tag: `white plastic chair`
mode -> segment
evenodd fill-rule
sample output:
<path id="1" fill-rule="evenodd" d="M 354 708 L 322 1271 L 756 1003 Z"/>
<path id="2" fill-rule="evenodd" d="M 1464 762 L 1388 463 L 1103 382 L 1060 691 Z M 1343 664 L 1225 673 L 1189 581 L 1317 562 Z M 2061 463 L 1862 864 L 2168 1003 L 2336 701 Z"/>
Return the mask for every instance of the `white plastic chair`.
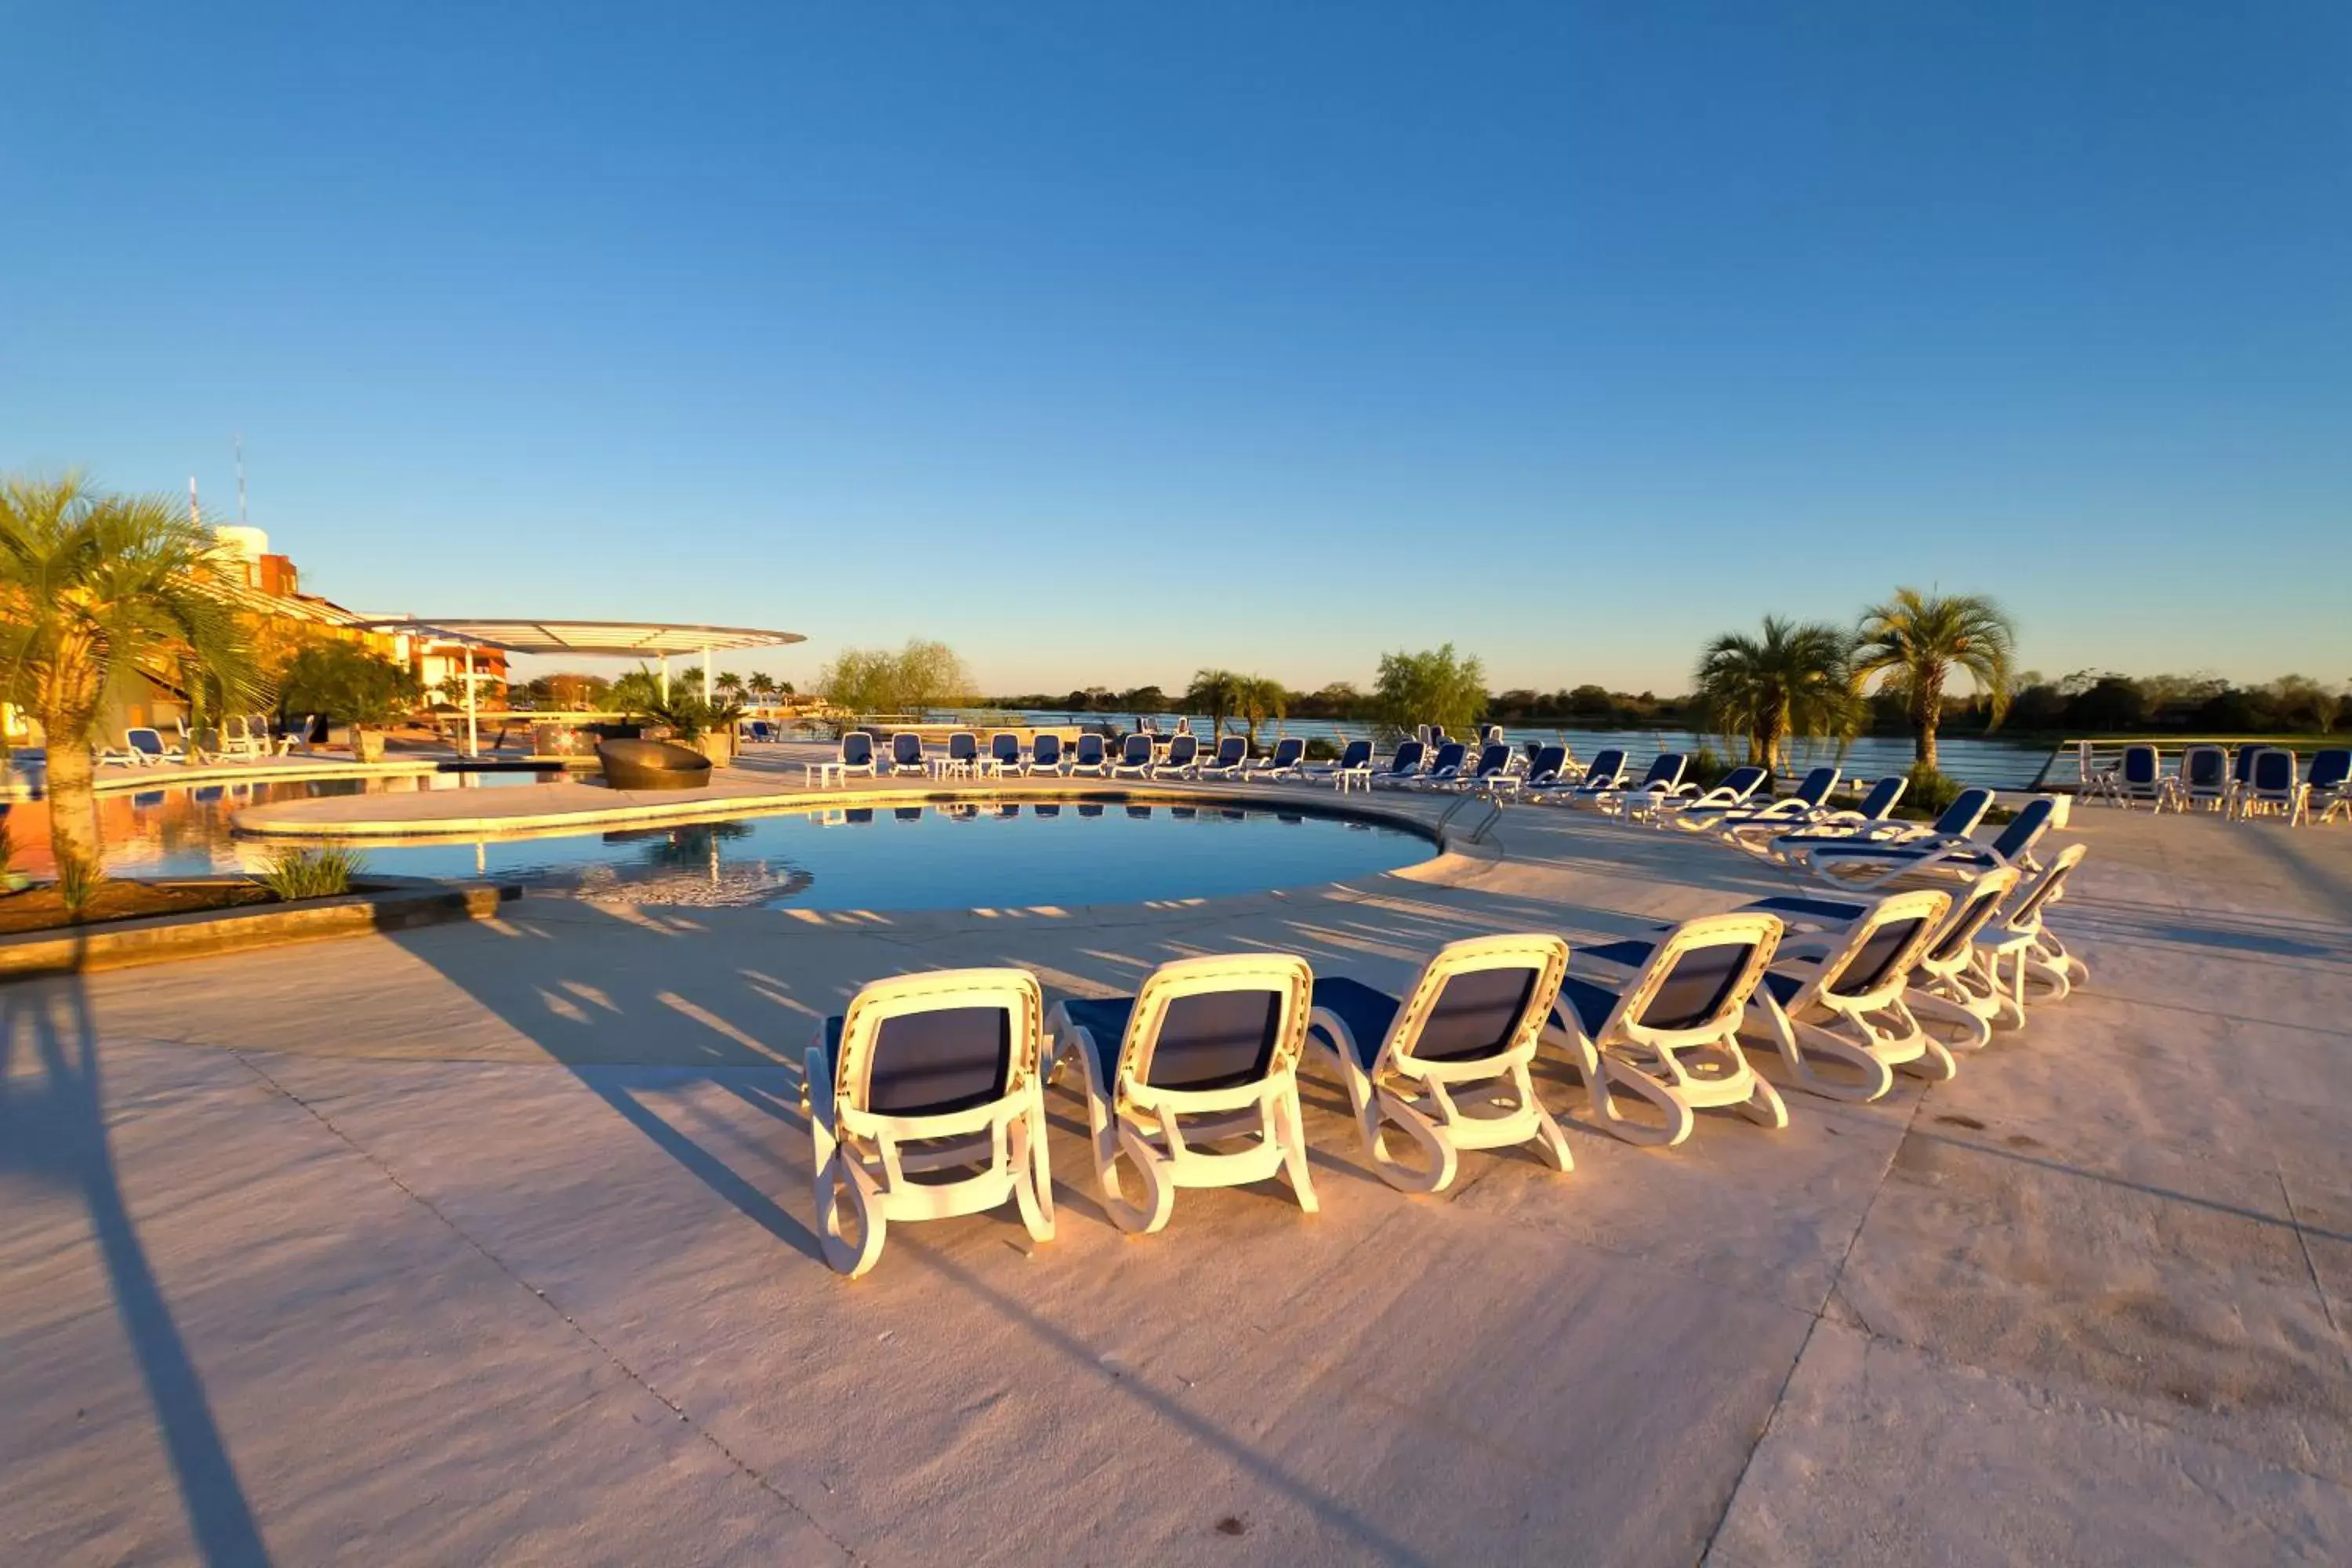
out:
<path id="1" fill-rule="evenodd" d="M 2030 995 L 2045 1003 L 2063 1000 L 2075 986 L 2088 982 L 2087 965 L 2046 925 L 2048 908 L 2062 898 L 2066 881 L 2088 850 L 2078 843 L 2061 851 L 2032 882 L 2025 885 L 2009 911 L 1978 939 L 1976 952 L 1979 974 L 1997 1000 L 2003 1017 L 2018 1027 L 2023 1026 Z"/>
<path id="2" fill-rule="evenodd" d="M 1306 1036 L 1312 976 L 1306 961 L 1293 955 L 1266 953 L 1185 959 L 1160 965 L 1132 997 L 1064 1001 L 1055 1010 L 1057 1066 L 1076 1058 L 1082 1069 L 1096 1172 L 1106 1210 L 1122 1232 L 1150 1235 L 1167 1225 L 1180 1187 L 1232 1186 L 1283 1175 L 1305 1212 L 1317 1213 L 1295 1071 Z M 1123 1155 L 1141 1181 L 1139 1198 L 1129 1198 L 1117 1168 Z M 1238 1151 L 1218 1151 L 1210 1144 L 1244 1141 Z"/>
<path id="3" fill-rule="evenodd" d="M 1978 963 L 1976 941 L 2017 886 L 2021 874 L 2012 868 L 1999 868 L 1983 874 L 1955 894 L 1950 910 L 1913 966 L 1906 1000 L 1915 1016 L 1958 1028 L 1958 1034 L 1942 1042 L 1951 1050 L 1971 1051 L 1982 1048 L 2007 1011 Z M 1870 903 L 1801 895 L 1759 899 L 1747 907 L 1777 915 L 1790 926 L 1790 946 L 1808 941 L 1796 933 L 1802 926 L 1846 928 L 1873 911 Z"/>
<path id="4" fill-rule="evenodd" d="M 821 1021 L 805 1058 L 803 1084 L 814 1144 L 815 1196 L 821 1245 L 829 1266 L 853 1279 L 871 1270 L 882 1252 L 889 1223 L 970 1215 L 1015 1201 L 1024 1226 L 1035 1241 L 1053 1238 L 1054 1218 L 1042 1083 L 1044 1001 L 1035 977 L 1022 969 L 947 970 L 877 980 L 859 990 L 844 1014 Z M 948 1180 L 910 1181 L 908 1173 L 966 1171 Z M 856 1221 L 854 1237 L 844 1229 L 845 1205 Z"/>
<path id="5" fill-rule="evenodd" d="M 1533 1141 L 1545 1159 L 1562 1173 L 1574 1165 L 1563 1133 L 1537 1097 L 1528 1070 L 1568 965 L 1568 944 L 1556 935 L 1525 934 L 1471 938 L 1450 943 L 1431 959 L 1413 986 L 1400 998 L 1345 976 L 1316 981 L 1310 1043 L 1336 1067 L 1347 1089 L 1368 1156 L 1381 1177 L 1403 1192 L 1444 1191 L 1455 1179 L 1459 1150 L 1497 1148 Z M 1396 1125 L 1418 1145 L 1424 1163 L 1417 1166 L 1397 1161 L 1383 1142 L 1384 1125 Z"/>
<path id="6" fill-rule="evenodd" d="M 1738 911 L 1688 921 L 1663 936 L 1637 973 L 1620 988 L 1573 976 L 1564 981 L 1545 1035 L 1570 1051 L 1584 1080 L 1596 1122 L 1627 1142 L 1671 1148 L 1689 1138 L 1698 1110 L 1728 1107 L 1769 1128 L 1787 1126 L 1787 1109 L 1774 1087 L 1755 1070 L 1737 1038 L 1741 1017 L 1780 941 L 1783 922 L 1766 912 Z M 1617 1104 L 1625 1092 L 1648 1102 L 1664 1117 L 1659 1125 L 1630 1119 Z"/>

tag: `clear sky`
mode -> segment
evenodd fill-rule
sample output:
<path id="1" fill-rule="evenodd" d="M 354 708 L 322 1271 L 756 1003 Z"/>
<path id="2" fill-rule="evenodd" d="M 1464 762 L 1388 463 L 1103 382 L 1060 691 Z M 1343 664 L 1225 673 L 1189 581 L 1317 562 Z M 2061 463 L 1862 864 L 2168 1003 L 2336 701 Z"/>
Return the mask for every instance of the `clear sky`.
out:
<path id="1" fill-rule="evenodd" d="M 2352 4 L 1354 4 L 260 5 L 12 0 L 0 24 L 0 470 L 83 466 L 117 489 L 177 490 L 194 472 L 216 515 L 234 511 L 231 435 L 245 435 L 253 514 L 317 591 L 366 610 L 716 620 L 803 630 L 807 647 L 737 664 L 804 680 L 839 646 L 944 637 L 993 690 L 1177 682 L 1213 662 L 1311 684 L 1369 677 L 1381 649 L 1451 640 L 1485 657 L 1493 684 L 1680 689 L 1703 638 L 1769 612 L 1843 619 L 1900 581 L 1995 592 L 2018 614 L 2031 666 L 2352 676 Z"/>

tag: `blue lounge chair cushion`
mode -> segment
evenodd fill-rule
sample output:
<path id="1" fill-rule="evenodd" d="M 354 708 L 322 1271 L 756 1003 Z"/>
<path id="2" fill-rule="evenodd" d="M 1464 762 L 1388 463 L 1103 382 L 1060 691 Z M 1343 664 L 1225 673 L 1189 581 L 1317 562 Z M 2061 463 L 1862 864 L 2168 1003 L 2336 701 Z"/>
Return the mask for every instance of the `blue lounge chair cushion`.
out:
<path id="1" fill-rule="evenodd" d="M 1202 1091 L 1260 1081 L 1269 1069 L 1280 1020 L 1280 993 L 1255 988 L 1198 994 L 1174 998 L 1163 1012 L 1158 1039 L 1154 1042 L 1149 1082 L 1155 1088 Z M 1064 1009 L 1072 1023 L 1087 1029 L 1093 1045 L 1099 1084 L 1110 1085 L 1137 998 L 1130 996 L 1068 1001 Z"/>
<path id="2" fill-rule="evenodd" d="M 1695 1027 L 1715 1016 L 1752 956 L 1752 946 L 1725 943 L 1687 951 L 1636 1020 L 1648 1028 L 1669 1030 Z M 1562 996 L 1584 1022 L 1584 1031 L 1590 1037 L 1601 1028 L 1619 1000 L 1620 993 L 1572 977 L 1563 984 Z M 1646 963 L 1655 951 L 1654 945 L 1636 939 L 1580 949 L 1580 955 L 1630 966 Z"/>
<path id="3" fill-rule="evenodd" d="M 1852 921 L 1864 912 L 1870 906 L 1855 902 L 1789 895 L 1754 900 L 1746 906 L 1747 910 L 1835 921 Z"/>
<path id="4" fill-rule="evenodd" d="M 1402 1003 L 1399 998 L 1357 980 L 1343 976 L 1318 976 L 1313 982 L 1312 1003 L 1317 1009 L 1328 1009 L 1344 1023 L 1353 1041 L 1359 1066 L 1369 1071 Z M 1315 1032 L 1328 1039 L 1328 1031 L 1318 1028 Z"/>
<path id="5" fill-rule="evenodd" d="M 1473 971 L 1448 975 L 1438 994 L 1412 1047 L 1412 1056 L 1431 1062 L 1473 1060 L 1498 1054 L 1510 1045 L 1515 1027 L 1524 1015 L 1541 972 L 1525 966 Z"/>
<path id="6" fill-rule="evenodd" d="M 1498 1054 L 1507 1047 L 1540 974 L 1533 967 L 1514 967 L 1450 974 L 1433 1003 L 1417 1038 L 1410 1043 L 1410 1054 L 1420 1060 L 1444 1062 L 1473 1060 Z M 1360 1067 L 1370 1068 L 1402 1005 L 1401 999 L 1347 977 L 1324 977 L 1315 982 L 1314 1003 L 1341 1017 L 1352 1037 Z"/>
<path id="7" fill-rule="evenodd" d="M 1011 1062 L 1011 1016 L 1003 1007 L 980 1006 L 932 1010 L 895 1016 L 881 1022 L 872 1049 L 866 1109 L 879 1114 L 899 1116 L 948 1114 L 1003 1098 Z M 837 1071 L 845 1017 L 833 1015 L 825 1022 L 825 1058 L 828 1074 Z"/>
<path id="8" fill-rule="evenodd" d="M 1550 1019 L 1555 1026 L 1564 1026 L 1572 1021 L 1578 1030 L 1589 1038 L 1598 1037 L 1619 1000 L 1618 994 L 1587 981 L 1570 975 L 1563 983 Z M 1572 1019 L 1564 1016 L 1564 1009 L 1574 1016 Z"/>

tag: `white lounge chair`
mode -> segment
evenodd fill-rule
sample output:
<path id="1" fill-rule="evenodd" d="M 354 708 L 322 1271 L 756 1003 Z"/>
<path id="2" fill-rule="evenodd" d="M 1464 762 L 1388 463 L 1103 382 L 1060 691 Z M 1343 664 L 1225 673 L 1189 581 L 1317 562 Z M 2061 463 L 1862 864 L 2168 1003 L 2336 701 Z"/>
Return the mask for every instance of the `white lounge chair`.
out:
<path id="1" fill-rule="evenodd" d="M 1755 1070 L 1737 1039 L 1742 1016 L 1774 954 L 1784 928 L 1774 915 L 1748 911 L 1700 917 L 1675 928 L 1655 944 L 1645 964 L 1621 987 L 1572 975 L 1564 981 L 1545 1035 L 1569 1051 L 1585 1082 L 1595 1121 L 1622 1140 L 1638 1144 L 1672 1147 L 1688 1139 L 1700 1109 L 1730 1107 L 1767 1127 L 1786 1127 L 1787 1110 L 1776 1089 Z M 1662 1114 L 1656 1124 L 1628 1118 L 1617 1102 L 1627 1092 L 1650 1104 Z"/>
<path id="2" fill-rule="evenodd" d="M 1303 1210 L 1317 1213 L 1295 1073 L 1306 1034 L 1312 977 L 1307 962 L 1293 955 L 1261 953 L 1178 960 L 1153 971 L 1134 996 L 1062 1002 L 1054 1014 L 1059 1063 L 1076 1058 L 1082 1069 L 1096 1170 L 1105 1207 L 1119 1229 L 1131 1234 L 1155 1233 L 1168 1222 L 1178 1188 L 1229 1186 L 1284 1176 Z M 1117 1164 L 1123 1154 L 1140 1180 L 1141 1193 L 1131 1200 L 1122 1186 Z M 1239 1150 L 1212 1147 L 1237 1142 Z"/>
<path id="3" fill-rule="evenodd" d="M 1008 731 L 999 731 L 991 737 L 990 752 L 996 773 L 1001 776 L 1024 774 L 1028 769 L 1018 735 Z"/>
<path id="4" fill-rule="evenodd" d="M 1911 1009 L 1908 992 L 1917 961 L 1932 942 L 1950 906 L 1949 896 L 1937 889 L 1895 893 L 1869 905 L 1835 932 L 1786 936 L 1744 1014 L 1745 1035 L 1764 1037 L 1780 1055 L 1785 1068 L 1802 1088 L 1826 1098 L 1855 1101 L 1875 1100 L 1892 1086 L 1892 1070 L 1900 1066 L 1937 1079 L 1949 1079 L 1956 1069 L 1948 1049 L 1927 1034 Z M 1635 939 L 1586 948 L 1583 958 L 1635 967 L 1649 961 L 1654 944 Z M 1824 1058 L 1853 1070 L 1856 1078 L 1831 1077 L 1820 1069 Z M 1747 908 L 1778 915 L 1786 900 L 1762 900 Z"/>
<path id="5" fill-rule="evenodd" d="M 1517 753 L 1507 742 L 1492 742 L 1483 746 L 1471 771 L 1458 782 L 1457 787 L 1465 791 L 1491 795 L 1515 784 L 1519 776 Z"/>
<path id="6" fill-rule="evenodd" d="M 1220 740 L 1213 757 L 1195 764 L 1195 776 L 1203 779 L 1237 780 L 1244 775 L 1249 759 L 1249 744 L 1246 737 L 1228 735 Z"/>
<path id="7" fill-rule="evenodd" d="M 2134 743 L 2125 747 L 2115 783 L 2115 800 L 2126 808 L 2144 804 L 2159 810 L 2167 796 L 2166 782 L 2162 774 L 2159 751 L 2154 744 Z"/>
<path id="8" fill-rule="evenodd" d="M 1416 777 L 1404 781 L 1409 787 L 1419 789 L 1450 788 L 1461 782 L 1469 750 L 1465 742 L 1448 741 L 1439 745 L 1426 771 Z"/>
<path id="9" fill-rule="evenodd" d="M 1769 854 L 1803 868 L 1814 850 L 1832 845 L 1849 851 L 1856 846 L 1905 845 L 1916 848 L 1933 845 L 1966 846 L 1994 802 L 1993 791 L 1973 786 L 1961 790 L 1937 817 L 1925 825 L 1888 817 L 1854 823 L 1828 821 L 1774 837 L 1767 847 Z"/>
<path id="10" fill-rule="evenodd" d="M 1029 775 L 1045 774 L 1062 775 L 1066 765 L 1065 752 L 1061 736 L 1055 732 L 1039 732 L 1033 740 L 1031 753 L 1024 771 Z"/>
<path id="11" fill-rule="evenodd" d="M 2233 818 L 2237 816 L 2241 803 L 2250 784 L 2253 767 L 2259 754 L 2265 748 L 2257 744 L 2247 744 L 2238 748 L 2232 758 L 2231 779 L 2224 813 Z"/>
<path id="12" fill-rule="evenodd" d="M 1149 734 L 1139 731 L 1129 734 L 1122 739 L 1118 758 L 1108 765 L 1111 776 L 1139 779 L 1148 779 L 1153 772 L 1155 749 L 1153 740 Z"/>
<path id="13" fill-rule="evenodd" d="M 1238 775 L 1244 781 L 1275 782 L 1287 780 L 1304 782 L 1306 742 L 1302 737 L 1286 736 L 1278 739 L 1270 757 L 1244 758 Z"/>
<path id="14" fill-rule="evenodd" d="M 1426 752 L 1425 743 L 1417 740 L 1401 742 L 1387 767 L 1370 772 L 1368 775 L 1369 784 L 1405 787 L 1421 776 L 1422 766 Z"/>
<path id="15" fill-rule="evenodd" d="M 1544 797 L 1563 805 L 1573 805 L 1596 802 L 1622 788 L 1624 780 L 1626 753 L 1619 748 L 1604 748 L 1597 752 L 1581 777 L 1572 787 L 1554 792 Z"/>
<path id="16" fill-rule="evenodd" d="M 1737 828 L 1726 836 L 1744 847 L 1762 853 L 1767 858 L 1788 859 L 1812 845 L 1901 839 L 1919 834 L 1923 826 L 1894 818 L 1891 814 L 1907 789 L 1908 779 L 1896 773 L 1875 780 L 1856 808 L 1832 810 L 1825 807 L 1809 814 L 1801 826 L 1766 837 L 1760 833 L 1741 837 Z M 1965 811 L 1948 816 L 1954 823 L 1975 823 L 1990 807 L 1990 795 L 1988 791 L 1982 806 L 1969 801 Z"/>
<path id="17" fill-rule="evenodd" d="M 1374 749 L 1372 742 L 1360 740 L 1348 741 L 1338 762 L 1319 764 L 1301 763 L 1298 773 L 1303 782 L 1328 783 L 1341 790 L 1358 784 L 1369 789 L 1375 776 L 1372 764 Z"/>
<path id="18" fill-rule="evenodd" d="M 1196 776 L 1198 767 L 1199 745 L 1197 738 L 1188 731 L 1181 731 L 1171 738 L 1163 757 L 1150 767 L 1150 775 L 1156 779 L 1188 779 Z"/>
<path id="19" fill-rule="evenodd" d="M 1842 769 L 1833 765 L 1811 769 L 1790 795 L 1759 801 L 1720 812 L 1705 812 L 1681 818 L 1682 825 L 1695 831 L 1718 831 L 1738 847 L 1758 849 L 1780 834 L 1801 830 L 1829 811 L 1828 802 L 1842 778 Z"/>
<path id="20" fill-rule="evenodd" d="M 2301 819 L 2305 807 L 2305 787 L 2300 780 L 2298 760 L 2294 752 L 2283 747 L 2268 746 L 2258 749 L 2246 784 L 2239 796 L 2237 815 L 2242 821 L 2258 816 L 2278 815 L 2292 825 Z"/>
<path id="21" fill-rule="evenodd" d="M 2203 742 L 2184 748 L 2167 803 L 2184 813 L 2194 807 L 2211 811 L 2227 811 L 2231 798 L 2230 758 L 2226 747 Z"/>
<path id="22" fill-rule="evenodd" d="M 1660 822 L 1672 821 L 1680 824 L 1693 813 L 1700 813 L 1699 823 L 1704 826 L 1710 818 L 1719 823 L 1724 814 L 1746 809 L 1754 795 L 1770 780 L 1769 771 L 1760 766 L 1744 765 L 1730 770 L 1712 787 L 1660 803 L 1669 813 L 1660 817 Z"/>
<path id="23" fill-rule="evenodd" d="M 2032 851 L 2047 831 L 2055 803 L 2039 795 L 2027 803 L 1990 843 L 1983 846 L 1965 837 L 1911 838 L 1888 842 L 1812 845 L 1806 849 L 1802 864 L 1816 879 L 1863 890 L 1904 879 L 1954 877 L 1965 881 L 1993 868 L 2010 867 L 2030 874 L 2042 868 Z"/>
<path id="24" fill-rule="evenodd" d="M 1442 1192 L 1454 1182 L 1462 1149 L 1498 1148 L 1533 1141 L 1543 1158 L 1563 1173 L 1573 1165 L 1561 1131 L 1537 1097 L 1528 1071 L 1568 963 L 1568 944 L 1555 935 L 1477 936 L 1451 943 L 1432 958 L 1412 987 L 1400 997 L 1348 977 L 1328 976 L 1316 981 L 1309 1042 L 1336 1067 L 1347 1089 L 1368 1156 L 1382 1178 L 1403 1192 Z M 1402 1163 L 1384 1147 L 1385 1125 L 1399 1127 L 1419 1146 L 1421 1163 Z"/>
<path id="25" fill-rule="evenodd" d="M 1043 1242 L 1055 1234 L 1042 1071 L 1044 1007 L 1038 983 L 1027 971 L 1008 968 L 933 972 L 875 981 L 858 992 L 844 1014 L 822 1021 L 805 1058 L 803 1083 L 814 1151 L 815 1193 L 821 1246 L 831 1267 L 852 1279 L 869 1271 L 881 1255 L 889 1223 L 973 1214 L 1013 1200 L 1030 1237 Z M 909 1180 L 909 1174 L 963 1172 L 948 1179 Z"/>
<path id="26" fill-rule="evenodd" d="M 2088 847 L 2076 843 L 2061 851 L 2032 882 L 2026 884 L 2012 907 L 1977 940 L 1979 972 L 2000 1001 L 2002 1016 L 2021 1027 L 2030 995 L 2047 1003 L 2063 1000 L 2074 987 L 2088 981 L 2087 966 L 2046 925 L 2048 908 L 2062 899 L 2065 884 Z"/>
<path id="27" fill-rule="evenodd" d="M 950 776 L 977 779 L 982 776 L 996 774 L 999 771 L 994 758 L 982 753 L 977 734 L 971 731 L 954 731 L 949 736 L 948 764 Z"/>
<path id="28" fill-rule="evenodd" d="M 848 731 L 842 735 L 837 748 L 837 767 L 844 780 L 853 776 L 876 777 L 877 766 L 873 735 L 865 731 Z"/>
<path id="29" fill-rule="evenodd" d="M 898 731 L 892 735 L 889 771 L 893 775 L 928 774 L 929 767 L 921 737 L 910 731 Z"/>
<path id="30" fill-rule="evenodd" d="M 2352 748 L 2326 748 L 2314 752 L 2306 782 L 2305 817 L 2326 823 L 2340 813 L 2352 814 Z"/>
<path id="31" fill-rule="evenodd" d="M 1977 959 L 1976 941 L 2019 883 L 2021 874 L 2009 868 L 1986 872 L 1955 894 L 1948 912 L 1916 962 L 1906 999 L 1914 1014 L 1958 1028 L 1958 1035 L 1943 1042 L 1952 1050 L 1971 1051 L 1984 1047 L 2006 1011 Z M 1800 895 L 1764 898 L 1746 907 L 1779 915 L 1790 928 L 1780 955 L 1784 961 L 1790 947 L 1820 940 L 1805 932 L 1808 928 L 1848 929 L 1878 907 L 1866 902 Z"/>
<path id="32" fill-rule="evenodd" d="M 1097 733 L 1087 731 L 1077 737 L 1067 772 L 1071 776 L 1087 775 L 1099 778 L 1105 776 L 1108 766 L 1105 738 Z"/>
<path id="33" fill-rule="evenodd" d="M 1493 792 L 1499 796 L 1507 795 L 1516 800 L 1535 801 L 1555 790 L 1567 787 L 1568 750 L 1564 744 L 1548 743 L 1538 746 L 1523 772 L 1507 775 L 1496 782 Z"/>

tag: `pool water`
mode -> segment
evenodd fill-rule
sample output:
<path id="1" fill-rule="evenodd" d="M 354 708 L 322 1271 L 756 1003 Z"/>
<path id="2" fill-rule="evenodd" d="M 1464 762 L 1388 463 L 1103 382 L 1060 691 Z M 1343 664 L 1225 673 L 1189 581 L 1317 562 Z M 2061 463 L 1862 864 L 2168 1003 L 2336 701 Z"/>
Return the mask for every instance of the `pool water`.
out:
<path id="1" fill-rule="evenodd" d="M 827 910 L 1062 906 L 1218 897 L 1354 879 L 1412 865 L 1435 853 L 1425 837 L 1385 826 L 1285 810 L 1077 802 L 969 804 L 820 811 L 542 837 L 355 845 L 375 873 L 444 878 L 488 876 L 628 902 L 750 905 Z M 175 789 L 100 797 L 110 870 L 142 876 L 258 870 L 284 841 L 236 837 L 230 820 L 250 805 L 404 785 L 410 782 L 343 780 Z M 23 848 L 37 825 L 11 822 Z"/>

